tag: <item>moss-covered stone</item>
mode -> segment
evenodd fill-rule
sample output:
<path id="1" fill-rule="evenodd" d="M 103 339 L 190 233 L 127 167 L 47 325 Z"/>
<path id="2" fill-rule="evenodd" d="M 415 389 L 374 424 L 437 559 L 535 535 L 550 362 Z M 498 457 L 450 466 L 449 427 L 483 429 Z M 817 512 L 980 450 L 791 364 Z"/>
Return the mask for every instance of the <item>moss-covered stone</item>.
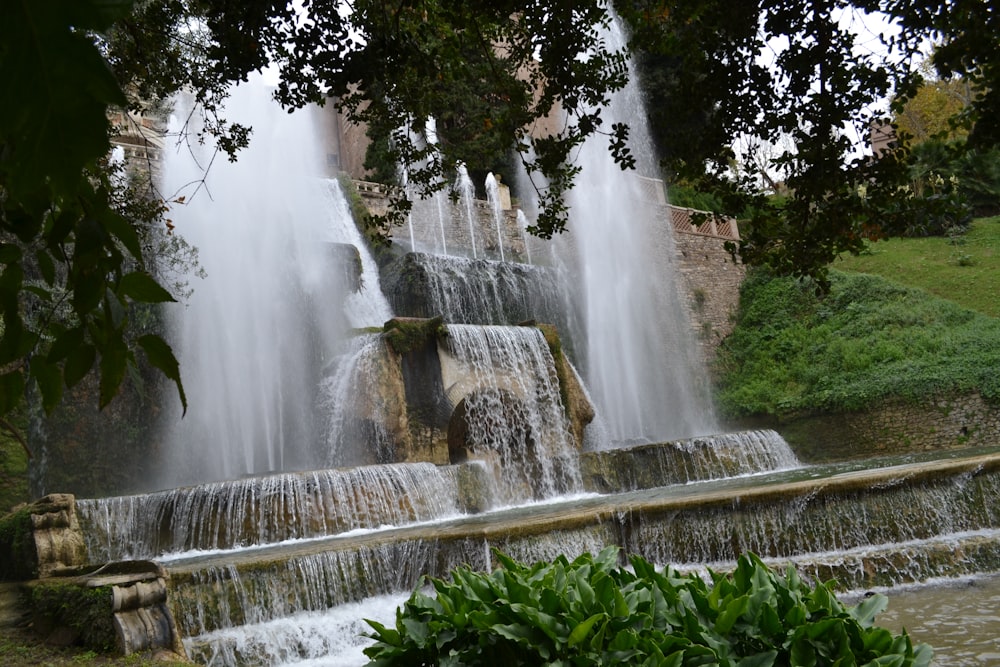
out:
<path id="1" fill-rule="evenodd" d="M 37 577 L 37 556 L 35 548 L 31 518 L 31 510 L 27 505 L 0 518 L 0 581 L 23 581 Z"/>
<path id="2" fill-rule="evenodd" d="M 30 600 L 35 628 L 43 635 L 48 634 L 59 628 L 69 628 L 78 643 L 100 651 L 109 652 L 115 650 L 117 641 L 113 621 L 111 586 L 86 587 L 74 582 L 49 579 L 33 583 L 30 588 Z"/>
<path id="3" fill-rule="evenodd" d="M 441 337 L 447 336 L 447 332 L 441 317 L 427 318 L 415 318 L 397 317 L 387 322 L 384 327 L 386 341 L 395 352 L 400 355 L 406 354 Z"/>

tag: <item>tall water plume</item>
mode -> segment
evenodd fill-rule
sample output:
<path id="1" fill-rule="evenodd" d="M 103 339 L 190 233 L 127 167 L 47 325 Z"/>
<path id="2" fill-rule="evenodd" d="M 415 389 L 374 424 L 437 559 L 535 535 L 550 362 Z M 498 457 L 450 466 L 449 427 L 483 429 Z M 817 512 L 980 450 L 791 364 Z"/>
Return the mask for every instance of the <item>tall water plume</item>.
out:
<path id="1" fill-rule="evenodd" d="M 568 200 L 570 211 L 569 238 L 560 240 L 559 250 L 567 266 L 577 275 L 577 301 L 583 330 L 573 337 L 586 343 L 577 346 L 578 362 L 588 384 L 610 441 L 657 440 L 688 437 L 716 432 L 706 384 L 694 346 L 693 331 L 680 298 L 673 263 L 676 254 L 667 209 L 648 195 L 646 176 L 656 175 L 656 163 L 648 133 L 635 71 L 630 71 L 628 86 L 614 95 L 602 115 L 606 127 L 624 121 L 631 129 L 629 145 L 637 161 L 636 171 L 622 171 L 612 160 L 602 136 L 593 137 L 582 147 L 578 160 L 582 170 Z M 607 41 L 610 49 L 624 46 L 623 29 L 616 20 Z"/>
<path id="2" fill-rule="evenodd" d="M 172 341 L 179 358 L 189 401 L 188 415 L 171 426 L 166 483 L 192 482 L 310 466 L 317 460 L 313 403 L 320 371 L 348 326 L 380 324 L 391 315 L 338 185 L 323 179 L 318 138 L 309 109 L 289 115 L 272 102 L 268 89 L 257 81 L 236 88 L 226 112 L 228 119 L 253 126 L 252 142 L 235 163 L 213 158 L 214 146 L 181 143 L 165 157 L 164 191 L 186 197 L 186 204 L 169 212 L 178 232 L 199 249 L 205 280 L 192 278 L 194 293 L 189 302 L 171 309 Z M 357 246 L 366 272 L 361 281 L 362 296 L 339 308 L 354 286 L 348 276 L 358 257 L 344 243 Z"/>
<path id="3" fill-rule="evenodd" d="M 474 260 L 478 257 L 475 228 L 475 212 L 473 207 L 475 198 L 475 188 L 473 183 L 464 164 L 457 165 L 457 175 L 455 185 L 455 189 L 458 193 L 463 215 L 468 226 L 469 232 L 469 242 L 471 250 L 471 255 Z"/>
<path id="4" fill-rule="evenodd" d="M 503 213 L 500 193 L 499 182 L 492 172 L 489 172 L 485 180 L 485 188 L 497 235 L 497 239 L 499 258 L 501 262 L 506 261 L 503 245 L 503 235 L 502 231 L 504 214 Z"/>

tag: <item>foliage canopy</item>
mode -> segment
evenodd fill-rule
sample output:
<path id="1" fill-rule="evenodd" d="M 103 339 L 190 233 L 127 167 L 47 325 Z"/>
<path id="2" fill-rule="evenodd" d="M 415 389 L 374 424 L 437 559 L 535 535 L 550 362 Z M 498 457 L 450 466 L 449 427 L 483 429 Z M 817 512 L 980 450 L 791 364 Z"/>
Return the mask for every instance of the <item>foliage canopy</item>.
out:
<path id="1" fill-rule="evenodd" d="M 0 342 L 0 415 L 10 410 L 29 383 L 37 385 L 46 408 L 58 402 L 63 385 L 73 385 L 96 364 L 101 374 L 101 404 L 111 401 L 138 348 L 182 390 L 176 359 L 155 334 L 130 335 L 128 325 L 131 304 L 171 300 L 146 266 L 136 222 L 112 204 L 114 188 L 100 162 L 108 152 L 109 107 L 143 108 L 185 87 L 207 113 L 206 131 L 231 158 L 249 139 L 250 128 L 228 123 L 219 113 L 229 85 L 270 64 L 280 72 L 276 100 L 289 107 L 332 102 L 383 136 L 387 157 L 404 165 L 418 196 L 442 189 L 455 162 L 491 164 L 516 149 L 538 185 L 542 212 L 533 231 L 545 238 L 564 229 L 568 215 L 561 196 L 573 182 L 575 149 L 590 135 L 606 134 L 610 152 L 623 167 L 631 166 L 627 126 L 605 126 L 600 107 L 628 76 L 626 52 L 607 38 L 608 6 L 601 0 L 500 0 L 487 3 L 462 0 L 308 0 L 298 9 L 283 0 L 1 0 L 5 19 L 0 27 L 0 85 L 7 101 L 0 112 L 0 298 L 4 327 Z M 653 115 L 670 172 L 711 186 L 723 212 L 750 218 L 738 250 L 745 260 L 786 274 L 816 276 L 823 287 L 825 266 L 836 255 L 904 227 L 917 212 L 958 220 L 963 216 L 952 196 L 904 197 L 908 159 L 902 148 L 877 161 L 857 157 L 847 127 L 867 136 L 867 124 L 881 113 L 871 106 L 885 96 L 904 103 L 920 83 L 909 62 L 928 36 L 939 42 L 933 61 L 939 76 L 966 78 L 979 93 L 963 112 L 971 147 L 985 149 L 1000 142 L 1000 20 L 991 4 L 973 0 L 772 0 L 736 4 L 723 0 L 622 0 L 616 4 L 634 31 L 631 46 L 659 64 Z M 792 195 L 783 200 L 768 200 L 752 177 L 737 181 L 726 178 L 734 136 L 763 141 L 782 134 L 792 137 L 792 148 L 775 157 Z M 861 52 L 843 16 L 879 10 L 898 24 L 901 32 L 885 39 L 894 52 L 892 60 Z M 757 61 L 762 44 L 784 43 L 769 68 Z"/>

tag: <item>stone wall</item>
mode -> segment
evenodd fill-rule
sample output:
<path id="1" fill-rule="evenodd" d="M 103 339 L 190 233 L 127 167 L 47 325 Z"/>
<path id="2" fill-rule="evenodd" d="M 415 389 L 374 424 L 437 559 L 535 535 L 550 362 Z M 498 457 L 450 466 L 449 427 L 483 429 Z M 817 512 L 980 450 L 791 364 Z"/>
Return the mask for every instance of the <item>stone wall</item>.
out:
<path id="1" fill-rule="evenodd" d="M 673 225 L 673 250 L 682 298 L 687 305 L 693 334 L 698 343 L 704 361 L 709 365 L 713 361 L 719 344 L 733 330 L 739 299 L 739 289 L 745 274 L 745 266 L 734 261 L 724 244 L 736 238 L 698 232 L 690 222 L 690 210 L 661 205 L 656 207 L 662 211 L 658 218 Z M 524 261 L 529 253 L 537 257 L 546 257 L 546 242 L 532 237 L 525 237 L 517 222 L 516 210 L 506 211 L 502 232 L 506 260 Z M 440 237 L 437 206 L 433 201 L 415 202 L 414 231 L 418 250 L 424 252 L 441 252 L 436 239 Z M 491 210 L 482 202 L 477 201 L 475 207 L 477 222 L 474 230 L 480 257 L 498 259 L 497 236 Z M 446 200 L 443 205 L 449 253 L 463 255 L 462 249 L 471 247 L 469 228 L 456 204 Z M 388 198 L 383 186 L 356 181 L 359 193 L 373 214 L 385 214 Z M 392 239 L 408 249 L 410 245 L 410 229 L 394 228 Z M 733 225 L 725 229 L 726 233 L 737 234 Z M 665 253 L 670 244 L 662 244 Z M 650 241 L 659 246 L 657 238 Z"/>
<path id="2" fill-rule="evenodd" d="M 694 336 L 698 343 L 705 361 L 710 364 L 714 359 L 719 343 L 733 331 L 739 300 L 739 290 L 746 273 L 744 265 L 735 262 L 725 246 L 727 239 L 716 236 L 675 231 L 674 238 L 677 256 L 676 268 L 682 293 L 688 306 Z"/>
<path id="3" fill-rule="evenodd" d="M 463 203 L 451 201 L 446 192 L 439 199 L 415 200 L 408 224 L 391 228 L 391 240 L 404 248 L 418 252 L 438 253 L 486 259 L 504 259 L 508 261 L 525 262 L 529 252 L 525 246 L 526 237 L 517 220 L 517 209 L 509 208 L 503 211 L 499 230 L 491 207 L 485 201 L 477 200 L 472 203 L 472 224 L 470 225 Z M 388 209 L 388 191 L 384 186 L 355 180 L 355 185 L 367 208 L 373 215 L 384 215 Z"/>
<path id="4" fill-rule="evenodd" d="M 960 396 L 940 397 L 923 401 L 883 403 L 870 411 L 809 416 L 771 424 L 789 443 L 804 462 L 819 462 L 908 453 L 929 452 L 969 447 L 996 446 L 1000 443 L 1000 405 L 986 401 L 977 394 Z"/>

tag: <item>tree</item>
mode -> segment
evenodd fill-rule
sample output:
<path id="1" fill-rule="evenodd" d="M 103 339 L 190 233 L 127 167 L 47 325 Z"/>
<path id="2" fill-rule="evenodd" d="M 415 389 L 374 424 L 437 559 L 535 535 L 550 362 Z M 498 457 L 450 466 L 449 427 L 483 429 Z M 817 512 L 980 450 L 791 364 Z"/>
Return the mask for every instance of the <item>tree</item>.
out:
<path id="1" fill-rule="evenodd" d="M 898 133 L 912 145 L 916 145 L 932 139 L 941 140 L 965 139 L 968 135 L 967 128 L 955 124 L 961 122 L 963 114 L 973 100 L 975 94 L 969 82 L 960 78 L 944 80 L 936 78 L 930 70 L 931 65 L 928 60 L 921 68 L 925 80 L 910 97 L 902 101 L 894 117 L 894 123 Z"/>
<path id="2" fill-rule="evenodd" d="M 133 338 L 127 333 L 131 304 L 170 301 L 173 297 L 147 272 L 135 220 L 126 219 L 113 203 L 116 187 L 105 164 L 109 149 L 108 107 L 126 105 L 126 98 L 96 46 L 93 35 L 108 28 L 132 8 L 127 0 L 65 0 L 41 3 L 24 0 L 4 0 L 0 32 L 0 89 L 6 103 L 0 107 L 0 305 L 3 321 L 0 339 L 0 417 L 16 407 L 29 383 L 37 387 L 44 407 L 50 409 L 59 402 L 63 386 L 74 386 L 96 365 L 100 372 L 100 402 L 103 407 L 114 397 L 129 364 L 136 363 L 136 349 L 175 382 L 184 401 L 176 359 L 162 338 L 150 332 Z"/>
<path id="3" fill-rule="evenodd" d="M 74 383 L 96 363 L 101 372 L 101 403 L 108 402 L 139 348 L 182 389 L 175 358 L 155 335 L 129 339 L 126 326 L 130 304 L 171 299 L 146 269 L 134 224 L 111 206 L 111 187 L 98 162 L 108 149 L 106 111 L 111 105 L 136 107 L 184 88 L 191 90 L 211 121 L 206 126 L 231 159 L 248 140 L 249 128 L 227 123 L 217 112 L 230 84 L 271 63 L 281 72 L 276 100 L 287 107 L 329 103 L 384 133 L 387 157 L 406 165 L 421 197 L 445 187 L 447 170 L 457 161 L 491 163 L 515 149 L 537 179 L 543 211 L 533 231 L 544 238 L 564 229 L 567 218 L 562 196 L 576 175 L 573 150 L 594 133 L 607 135 L 610 153 L 628 168 L 628 127 L 603 125 L 600 107 L 627 78 L 625 52 L 606 43 L 607 6 L 600 0 L 418 0 L 307 0 L 299 11 L 283 0 L 2 0 L 5 20 L 0 27 L 0 84 L 9 103 L 0 110 L 0 297 L 4 326 L 0 344 L 0 415 L 10 409 L 28 381 L 38 383 L 46 407 L 58 401 L 61 385 Z M 622 0 L 620 9 L 633 28 L 632 48 L 641 50 L 656 76 L 654 117 L 669 172 L 710 185 L 727 213 L 748 217 L 750 226 L 738 249 L 744 261 L 822 280 L 826 264 L 841 252 L 860 250 L 865 238 L 892 234 L 929 206 L 943 216 L 962 214 L 947 200 L 920 201 L 899 195 L 907 176 L 907 155 L 901 147 L 876 162 L 856 152 L 852 133 L 884 114 L 876 102 L 891 95 L 902 101 L 914 95 L 919 83 L 909 63 L 928 35 L 941 43 L 932 60 L 940 77 L 961 76 L 980 92 L 966 109 L 970 147 L 986 148 L 1000 143 L 1000 20 L 990 4 L 975 0 L 763 0 L 755 4 L 717 0 Z M 726 170 L 737 136 L 761 143 L 788 135 L 793 144 L 773 159 L 791 194 L 780 202 L 764 197 L 755 174 L 733 181 Z M 900 35 L 883 40 L 903 57 L 884 59 L 858 51 L 857 37 L 844 20 L 880 9 L 901 26 Z M 539 137 L 529 129 L 555 113 L 566 121 Z M 430 146 L 421 136 L 430 118 L 439 121 L 439 146 Z M 771 66 L 759 61 L 760 48 L 777 44 Z"/>

